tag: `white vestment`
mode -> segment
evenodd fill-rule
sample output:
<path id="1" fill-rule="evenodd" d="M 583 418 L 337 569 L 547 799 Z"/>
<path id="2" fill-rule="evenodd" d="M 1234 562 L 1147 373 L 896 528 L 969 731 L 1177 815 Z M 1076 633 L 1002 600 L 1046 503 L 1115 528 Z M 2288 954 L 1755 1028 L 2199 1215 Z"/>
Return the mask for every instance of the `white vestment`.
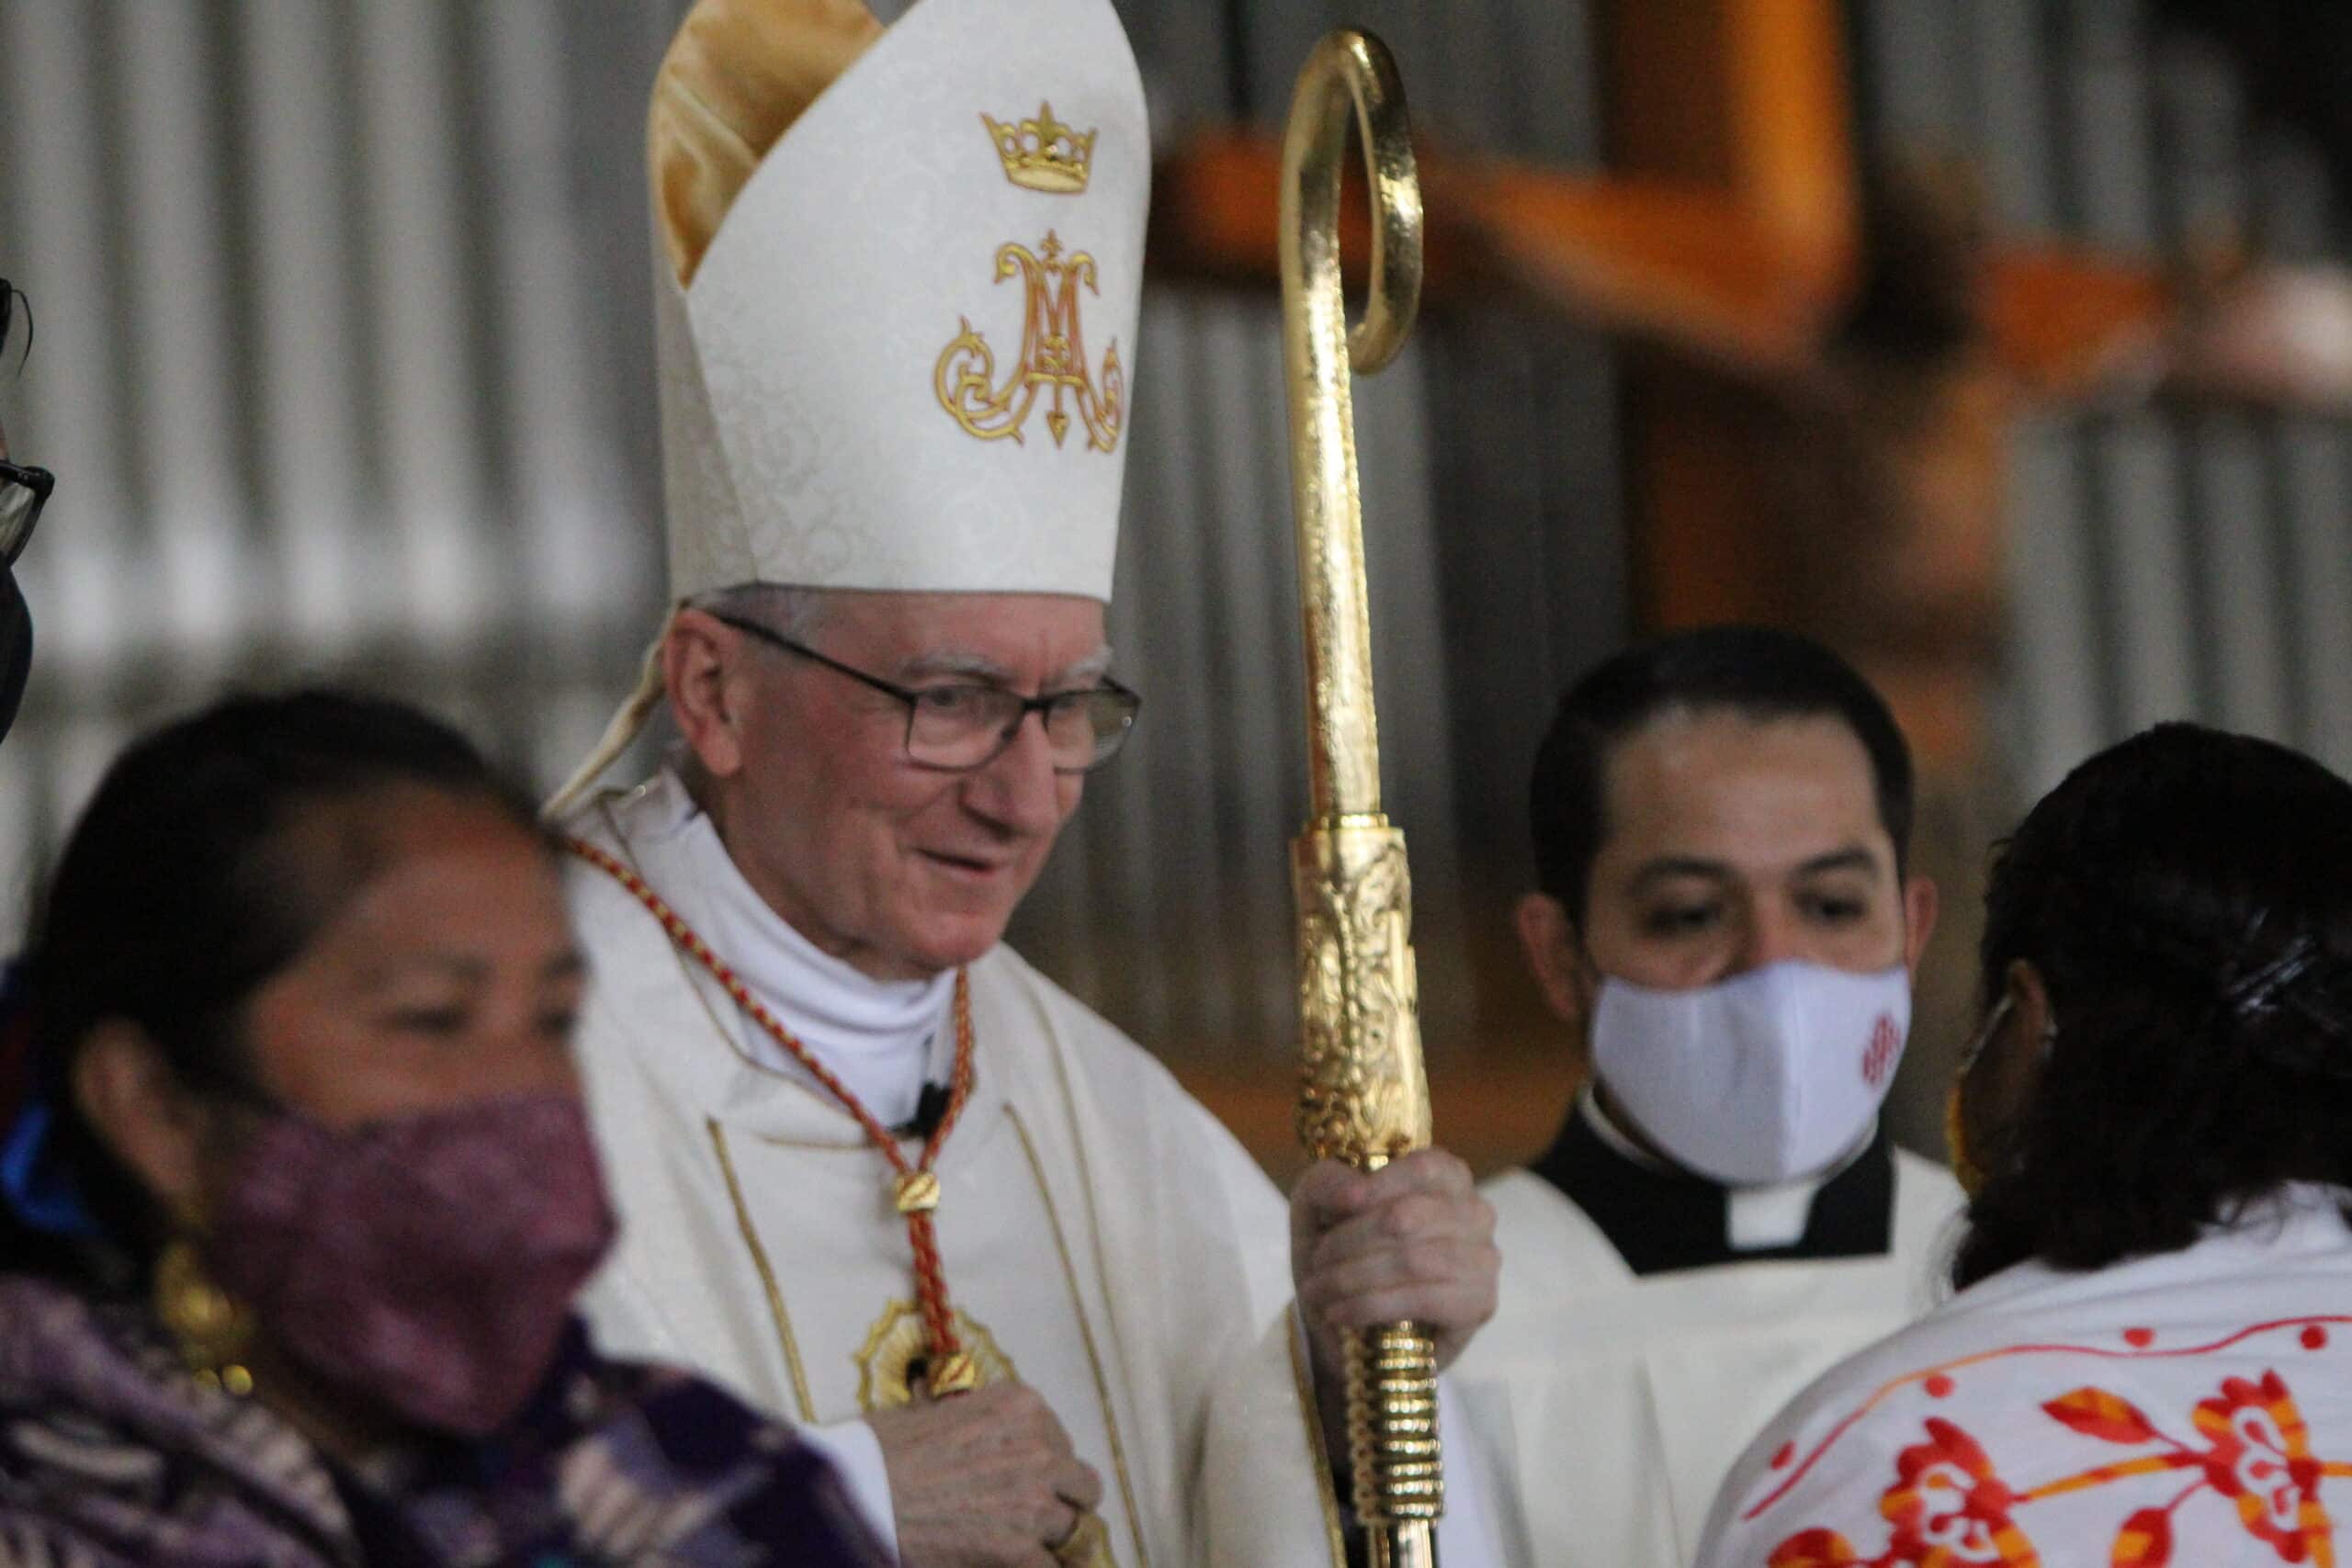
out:
<path id="1" fill-rule="evenodd" d="M 1101 1511 L 1122 1567 L 1336 1562 L 1340 1541 L 1291 1304 L 1286 1205 L 1247 1153 L 1156 1061 L 1001 946 L 968 967 L 976 1070 L 972 1093 L 939 1159 L 938 1234 L 950 1295 L 1022 1381 L 1043 1394 L 1106 1487 Z M 584 1306 L 606 1352 L 690 1366 L 803 1426 L 853 1423 L 861 1416 L 861 1355 L 895 1304 L 914 1303 L 911 1243 L 891 1200 L 889 1168 L 851 1116 L 814 1084 L 747 1049 L 736 1005 L 616 880 L 582 863 L 571 874 L 571 905 L 595 977 L 579 1033 L 579 1056 L 623 1235 Z M 628 794 L 607 794 L 572 818 L 569 829 L 632 866 L 697 930 L 724 913 L 702 903 L 680 844 L 694 806 L 667 773 Z M 1444 1527 L 1452 1568 L 1491 1557 L 1475 1509 L 1465 1529 Z M 904 1316 L 894 1326 L 902 1344 L 917 1330 Z"/>
<path id="2" fill-rule="evenodd" d="M 1846 1568 L 1846 1564 L 1998 1564 L 2005 1568 L 2203 1568 L 2336 1562 L 2332 1515 L 2352 1504 L 2352 1246 L 2339 1190 L 2298 1186 L 2274 1195 L 2188 1249 L 2080 1273 L 2019 1264 L 1957 1293 L 1924 1319 L 1837 1366 L 1775 1418 L 1742 1456 L 1717 1501 L 1698 1561 L 1702 1568 Z"/>
<path id="3" fill-rule="evenodd" d="M 1961 1195 L 1942 1168 L 1895 1150 L 1890 1247 L 1879 1257 L 1738 1261 L 1636 1276 L 1600 1226 L 1551 1182 L 1525 1169 L 1502 1173 L 1484 1188 L 1496 1208 L 1504 1266 L 1498 1311 L 1450 1372 L 1493 1497 L 1500 1546 L 1515 1568 L 1681 1568 L 1690 1561 L 1718 1484 L 1752 1434 L 1799 1388 L 1842 1356 L 1916 1317 L 1932 1300 L 1930 1277 Z"/>

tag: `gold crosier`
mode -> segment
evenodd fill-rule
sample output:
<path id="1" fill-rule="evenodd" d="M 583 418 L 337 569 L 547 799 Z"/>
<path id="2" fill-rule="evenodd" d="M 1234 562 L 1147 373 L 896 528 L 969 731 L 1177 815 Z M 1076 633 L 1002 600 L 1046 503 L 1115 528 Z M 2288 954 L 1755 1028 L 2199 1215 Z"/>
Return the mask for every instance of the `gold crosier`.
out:
<path id="1" fill-rule="evenodd" d="M 1280 221 L 1284 345 L 1307 680 L 1311 818 L 1293 844 L 1303 1028 L 1298 1132 L 1308 1153 L 1371 1170 L 1430 1142 L 1431 1118 L 1418 1025 L 1416 968 L 1409 942 L 1409 883 L 1403 836 L 1382 813 L 1361 514 L 1352 428 L 1351 373 L 1374 374 L 1392 361 L 1409 330 L 1419 297 L 1422 210 L 1400 83 L 1388 51 L 1370 34 L 1348 28 L 1326 36 L 1309 57 L 1295 90 L 1283 142 Z M 1355 1514 L 1367 1532 L 1374 1568 L 1434 1568 L 1443 1492 L 1432 1338 L 1408 1320 L 1345 1337 L 1347 1429 Z M 1363 144 L 1374 213 L 1368 300 L 1363 321 L 1351 333 L 1342 292 L 1339 221 L 1341 170 L 1351 114 Z"/>

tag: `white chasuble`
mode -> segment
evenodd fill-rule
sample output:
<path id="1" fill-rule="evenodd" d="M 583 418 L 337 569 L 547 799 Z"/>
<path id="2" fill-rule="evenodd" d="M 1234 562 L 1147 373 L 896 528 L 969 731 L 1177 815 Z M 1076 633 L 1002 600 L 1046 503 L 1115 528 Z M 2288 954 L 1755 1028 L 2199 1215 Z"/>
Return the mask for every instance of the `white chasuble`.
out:
<path id="1" fill-rule="evenodd" d="M 1335 1562 L 1334 1517 L 1312 1417 L 1302 1407 L 1290 1302 L 1286 1205 L 1244 1150 L 1147 1055 L 1001 947 L 969 967 L 976 1072 L 969 1100 L 939 1156 L 936 1225 L 950 1296 L 986 1371 L 1016 1377 L 1043 1394 L 1105 1485 L 1102 1512 L 1114 1558 L 1125 1567 Z M 690 1366 L 797 1424 L 852 1422 L 902 1382 L 921 1339 L 910 1236 L 891 1201 L 890 1168 L 847 1111 L 802 1077 L 754 1058 L 740 1043 L 733 1003 L 619 883 L 584 864 L 571 869 L 571 906 L 595 976 L 579 1034 L 578 1054 L 623 1235 L 583 1305 L 606 1352 Z M 674 780 L 595 802 L 569 825 L 662 889 L 663 820 L 675 821 Z"/>
<path id="2" fill-rule="evenodd" d="M 2342 1190 L 2294 1186 L 2254 1202 L 2242 1219 L 2185 1249 L 2081 1273 L 2021 1263 L 1957 1293 L 1924 1319 L 1845 1361 L 1804 1391 L 1747 1450 L 1720 1495 L 1698 1562 L 1705 1568 L 2227 1568 L 2338 1562 L 2335 1521 L 2352 1517 L 2352 1244 Z"/>
<path id="3" fill-rule="evenodd" d="M 1452 1371 L 1472 1439 L 1492 1482 L 1501 1549 L 1517 1568 L 1682 1568 L 1691 1560 L 1718 1484 L 1748 1439 L 1792 1394 L 1840 1357 L 1917 1316 L 1931 1302 L 1930 1277 L 1960 1196 L 1941 1168 L 1896 1151 L 1886 1249 L 1873 1257 L 1735 1260 L 1637 1276 L 1598 1224 L 1551 1182 L 1523 1169 L 1493 1178 L 1483 1190 L 1496 1205 L 1504 1265 L 1499 1311 Z"/>

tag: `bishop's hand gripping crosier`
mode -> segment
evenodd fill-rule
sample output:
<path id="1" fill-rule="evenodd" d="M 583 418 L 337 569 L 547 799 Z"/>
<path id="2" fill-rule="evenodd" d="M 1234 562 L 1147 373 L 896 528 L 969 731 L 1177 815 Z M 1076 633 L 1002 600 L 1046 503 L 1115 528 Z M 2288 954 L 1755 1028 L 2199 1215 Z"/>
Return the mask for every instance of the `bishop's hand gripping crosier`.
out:
<path id="1" fill-rule="evenodd" d="M 1395 358 L 1418 308 L 1421 208 L 1401 89 L 1388 51 L 1367 33 L 1344 29 L 1324 38 L 1308 59 L 1295 91 L 1283 145 L 1281 229 L 1284 344 L 1307 677 L 1311 818 L 1294 844 L 1302 1023 L 1301 1139 L 1310 1154 L 1372 1169 L 1430 1142 L 1431 1120 L 1419 1036 L 1415 964 L 1409 943 L 1409 882 L 1402 833 L 1383 815 L 1351 392 L 1351 371 L 1373 374 Z M 1443 1503 L 1432 1338 L 1409 1320 L 1347 1337 L 1347 1425 L 1355 1512 L 1368 1532 L 1374 1568 L 1429 1568 L 1435 1563 L 1435 1525 Z M 1365 320 L 1350 333 L 1342 292 L 1339 232 L 1340 176 L 1351 114 L 1364 147 L 1374 215 L 1369 293 Z"/>

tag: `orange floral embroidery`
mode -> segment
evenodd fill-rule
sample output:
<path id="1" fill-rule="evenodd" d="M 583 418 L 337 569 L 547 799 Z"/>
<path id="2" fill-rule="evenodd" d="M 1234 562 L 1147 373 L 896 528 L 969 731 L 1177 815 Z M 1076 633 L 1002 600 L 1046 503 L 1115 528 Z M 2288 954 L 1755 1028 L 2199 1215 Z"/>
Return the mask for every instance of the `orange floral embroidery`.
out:
<path id="1" fill-rule="evenodd" d="M 1781 1544 L 1769 1558 L 1768 1568 L 1861 1568 L 1862 1561 L 1845 1539 L 1832 1530 L 1815 1529 L 1804 1531 Z"/>
<path id="2" fill-rule="evenodd" d="M 2231 1500 L 2244 1527 L 2289 1563 L 2334 1568 L 2332 1523 L 2318 1494 L 2324 1476 L 2352 1473 L 2352 1465 L 2328 1463 L 2311 1454 L 2308 1428 L 2282 1377 L 2267 1370 L 2258 1381 L 2233 1377 L 2190 1412 L 2202 1448 L 2170 1436 L 2139 1408 L 2106 1389 L 2081 1387 L 2044 1403 L 2043 1413 L 2076 1433 L 2104 1443 L 2154 1450 L 2059 1477 L 2026 1490 L 2012 1489 L 1974 1438 L 1951 1421 L 1932 1417 L 1924 1424 L 1927 1440 L 1900 1451 L 1895 1482 L 1882 1496 L 1880 1511 L 1891 1529 L 1883 1553 L 1867 1559 L 1836 1530 L 1814 1527 L 1785 1539 L 1770 1555 L 1769 1568 L 2038 1568 L 2041 1559 L 2012 1514 L 2044 1499 L 2165 1473 L 2193 1478 L 2161 1506 L 2142 1506 L 2123 1520 L 2109 1549 L 2112 1568 L 2165 1568 L 2174 1556 L 2176 1511 L 2208 1488 Z"/>
<path id="3" fill-rule="evenodd" d="M 2201 1457 L 2206 1476 L 2213 1488 L 2233 1499 L 2245 1529 L 2272 1546 L 2283 1562 L 2331 1564 L 2333 1561 L 2330 1520 L 2317 1495 L 2323 1465 L 2309 1452 L 2308 1429 L 2281 1378 L 2268 1370 L 2258 1383 L 2235 1378 L 2224 1381 L 2218 1396 L 2199 1403 L 2192 1416 L 2196 1427 L 2213 1446 Z"/>
<path id="4" fill-rule="evenodd" d="M 2001 1568 L 2037 1568 L 2039 1559 L 2030 1543 L 2008 1517 L 2015 1498 L 1976 1441 L 1951 1422 L 1931 1417 L 1926 1424 L 1927 1442 L 1905 1449 L 1898 1457 L 1898 1481 L 1882 1498 L 1881 1513 L 1894 1528 L 1884 1563 L 1917 1564 L 1921 1568 L 1948 1568 L 1961 1564 L 1997 1564 Z"/>

